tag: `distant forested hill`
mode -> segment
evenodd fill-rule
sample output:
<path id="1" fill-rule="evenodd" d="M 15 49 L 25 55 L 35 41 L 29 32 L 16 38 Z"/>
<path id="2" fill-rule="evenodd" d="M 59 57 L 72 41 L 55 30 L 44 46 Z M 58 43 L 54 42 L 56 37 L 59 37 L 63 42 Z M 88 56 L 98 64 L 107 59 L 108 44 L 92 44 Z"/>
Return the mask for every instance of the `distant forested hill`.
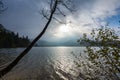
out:
<path id="1" fill-rule="evenodd" d="M 4 27 L 1 23 L 0 25 L 0 48 L 6 48 L 19 47 L 25 47 L 29 45 L 30 43 L 30 41 L 27 36 L 25 37 L 19 37 L 19 36 L 18 32 L 16 35 L 15 33 L 4 28 Z"/>

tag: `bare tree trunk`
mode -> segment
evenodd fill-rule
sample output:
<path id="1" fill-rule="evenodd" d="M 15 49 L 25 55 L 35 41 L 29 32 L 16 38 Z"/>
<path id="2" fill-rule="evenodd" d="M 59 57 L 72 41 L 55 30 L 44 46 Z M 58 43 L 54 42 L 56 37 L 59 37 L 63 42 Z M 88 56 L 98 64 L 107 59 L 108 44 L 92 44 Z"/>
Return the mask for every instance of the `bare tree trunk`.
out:
<path id="1" fill-rule="evenodd" d="M 18 57 L 5 68 L 0 71 L 0 78 L 6 74 L 13 69 L 24 56 L 29 52 L 34 45 L 42 36 L 45 32 L 49 25 L 52 20 L 54 14 L 56 10 L 58 4 L 58 0 L 55 0 L 55 2 L 50 14 L 50 15 L 46 24 L 43 30 L 42 31 L 31 43 Z"/>

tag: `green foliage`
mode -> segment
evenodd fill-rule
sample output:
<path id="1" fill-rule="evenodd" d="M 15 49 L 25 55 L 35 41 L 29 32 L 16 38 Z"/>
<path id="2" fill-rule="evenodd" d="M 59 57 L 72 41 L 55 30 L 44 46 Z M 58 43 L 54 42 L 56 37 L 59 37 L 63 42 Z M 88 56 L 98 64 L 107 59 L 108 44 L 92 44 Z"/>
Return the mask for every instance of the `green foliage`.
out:
<path id="1" fill-rule="evenodd" d="M 0 26 L 0 48 L 5 48 L 18 47 L 24 47 L 28 46 L 30 42 L 28 38 L 29 37 L 19 37 L 19 34 L 18 33 L 16 34 L 13 32 L 6 30 L 1 24 Z"/>
<path id="2" fill-rule="evenodd" d="M 104 77 L 105 75 L 105 77 L 109 75 L 112 77 L 114 78 L 112 79 L 119 79 L 120 77 L 117 75 L 120 74 L 120 39 L 116 32 L 114 32 L 116 31 L 112 29 L 107 27 L 102 27 L 102 28 L 94 30 L 92 30 L 91 35 L 90 39 L 89 37 L 88 39 L 86 34 L 83 35 L 83 40 L 84 40 L 90 44 L 91 44 L 91 46 L 87 46 L 85 52 L 86 53 L 88 54 L 87 57 L 90 62 L 96 66 L 103 69 L 105 73 Z M 93 47 L 93 45 L 97 45 L 97 47 Z M 92 41 L 94 42 L 91 42 Z"/>

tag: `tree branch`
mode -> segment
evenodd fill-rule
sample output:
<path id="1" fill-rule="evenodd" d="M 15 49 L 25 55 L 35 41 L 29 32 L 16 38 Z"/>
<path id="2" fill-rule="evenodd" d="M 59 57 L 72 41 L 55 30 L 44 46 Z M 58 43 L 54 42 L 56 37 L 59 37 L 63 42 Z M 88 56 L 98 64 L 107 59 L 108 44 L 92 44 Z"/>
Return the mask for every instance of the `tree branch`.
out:
<path id="1" fill-rule="evenodd" d="M 49 17 L 49 19 L 46 24 L 43 30 L 42 31 L 31 43 L 18 57 L 5 68 L 0 71 L 0 78 L 6 74 L 13 69 L 24 56 L 29 52 L 34 45 L 42 36 L 45 32 L 49 25 L 52 20 L 52 18 L 54 14 L 54 13 L 56 10 L 56 8 L 58 4 L 58 0 L 55 0 L 55 1 L 52 12 L 51 13 Z"/>
<path id="2" fill-rule="evenodd" d="M 67 24 L 59 20 L 55 17 L 52 18 L 61 24 Z"/>

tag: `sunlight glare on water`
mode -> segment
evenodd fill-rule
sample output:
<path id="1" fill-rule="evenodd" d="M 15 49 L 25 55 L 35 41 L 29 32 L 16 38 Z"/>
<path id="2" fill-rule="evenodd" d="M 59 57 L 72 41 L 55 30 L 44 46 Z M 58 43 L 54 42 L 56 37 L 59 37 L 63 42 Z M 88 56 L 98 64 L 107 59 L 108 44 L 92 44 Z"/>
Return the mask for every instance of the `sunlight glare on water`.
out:
<path id="1" fill-rule="evenodd" d="M 55 79 L 63 78 L 64 80 L 68 80 L 68 78 L 70 76 L 66 76 L 74 73 L 71 73 L 71 69 L 75 68 L 74 67 L 74 63 L 73 65 L 74 58 L 72 54 L 70 53 L 73 52 L 77 55 L 79 55 L 80 52 L 83 51 L 84 48 L 76 47 L 34 47 L 19 63 L 13 70 L 4 77 L 6 79 L 12 80 L 16 79 L 20 79 L 25 80 L 30 77 L 31 78 L 35 78 L 32 80 L 36 80 L 36 78 L 41 79 L 39 80 L 44 80 L 46 77 L 47 75 L 48 80 L 50 79 L 57 78 Z M 20 49 L 9 49 L 10 52 L 9 55 L 13 56 L 12 52 L 16 53 L 16 57 L 22 50 L 25 50 L 22 48 L 18 48 Z M 4 54 L 9 50 L 5 49 L 7 50 L 0 50 L 0 54 L 2 52 L 4 52 Z M 8 56 L 8 54 L 6 55 Z M 14 59 L 13 57 L 12 59 Z"/>

